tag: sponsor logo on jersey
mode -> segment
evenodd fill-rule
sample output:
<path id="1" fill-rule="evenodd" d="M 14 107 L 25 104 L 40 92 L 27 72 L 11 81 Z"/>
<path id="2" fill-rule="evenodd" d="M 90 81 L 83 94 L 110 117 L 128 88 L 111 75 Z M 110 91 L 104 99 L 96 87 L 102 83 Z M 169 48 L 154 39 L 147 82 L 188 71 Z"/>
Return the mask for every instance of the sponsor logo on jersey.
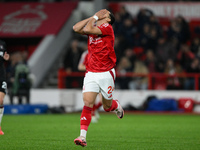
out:
<path id="1" fill-rule="evenodd" d="M 89 37 L 89 44 L 97 44 L 102 42 L 102 38 L 100 37 L 94 38 L 90 36 Z"/>

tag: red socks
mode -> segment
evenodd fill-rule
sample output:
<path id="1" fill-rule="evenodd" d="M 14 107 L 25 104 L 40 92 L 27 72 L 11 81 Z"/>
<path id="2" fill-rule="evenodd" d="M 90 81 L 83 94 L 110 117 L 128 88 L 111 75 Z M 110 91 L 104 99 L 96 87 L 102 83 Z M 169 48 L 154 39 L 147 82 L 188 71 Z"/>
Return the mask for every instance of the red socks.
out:
<path id="1" fill-rule="evenodd" d="M 81 130 L 86 130 L 87 132 L 88 128 L 88 127 L 91 121 L 92 111 L 94 109 L 86 106 L 84 106 L 82 112 L 80 119 L 80 122 Z M 116 108 L 117 110 L 118 104 L 115 99 L 114 101 L 113 99 L 112 104 L 112 106 L 108 109 L 103 109 L 107 112 L 114 111 Z M 103 105 L 100 103 L 99 102 L 97 106 L 101 107 L 99 106 Z"/>
<path id="2" fill-rule="evenodd" d="M 80 120 L 81 129 L 82 131 L 82 129 L 87 131 L 89 125 L 91 121 L 91 116 L 92 108 L 85 106 L 84 105 L 82 112 Z"/>
<path id="3" fill-rule="evenodd" d="M 116 108 L 117 110 L 118 104 L 115 99 L 114 101 L 113 99 L 111 107 L 108 109 L 103 109 L 107 112 L 114 111 Z"/>
<path id="4" fill-rule="evenodd" d="M 98 102 L 98 103 L 99 104 L 95 105 L 95 109 L 100 109 L 98 108 L 102 106 L 102 102 Z"/>
<path id="5" fill-rule="evenodd" d="M 98 108 L 102 106 L 102 103 L 100 102 L 97 103 L 99 104 L 94 104 L 92 110 L 92 116 L 95 116 L 94 111 L 98 109 L 100 109 Z"/>

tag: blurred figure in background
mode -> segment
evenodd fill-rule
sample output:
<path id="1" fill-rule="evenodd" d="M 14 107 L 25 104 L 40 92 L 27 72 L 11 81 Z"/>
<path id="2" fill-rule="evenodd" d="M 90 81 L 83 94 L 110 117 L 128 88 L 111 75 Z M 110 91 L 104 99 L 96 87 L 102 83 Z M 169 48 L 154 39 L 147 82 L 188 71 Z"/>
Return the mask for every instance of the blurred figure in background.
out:
<path id="1" fill-rule="evenodd" d="M 141 32 L 139 36 L 139 46 L 143 47 L 145 50 L 148 49 L 148 45 L 150 36 L 150 25 L 148 24 L 144 24 L 142 30 L 141 28 Z"/>
<path id="2" fill-rule="evenodd" d="M 124 75 L 128 72 L 131 72 L 132 70 L 132 66 L 130 60 L 126 57 L 125 56 L 121 58 L 116 68 L 116 72 L 120 75 Z M 123 89 L 127 89 L 129 88 L 128 85 L 131 80 L 131 78 L 130 77 L 122 76 L 124 77 L 120 77 L 116 78 L 116 88 Z"/>
<path id="3" fill-rule="evenodd" d="M 182 73 L 182 69 L 180 65 L 178 64 L 174 64 L 174 61 L 173 60 L 169 58 L 166 63 L 165 72 L 167 74 L 172 75 Z M 182 82 L 181 82 L 182 80 L 180 78 L 176 77 L 171 77 L 167 78 L 167 89 L 170 90 L 177 89 L 181 89 L 182 87 Z"/>
<path id="4" fill-rule="evenodd" d="M 122 29 L 123 23 L 119 12 L 116 12 L 115 15 L 115 20 L 116 18 L 115 23 L 113 26 L 113 28 L 115 36 L 120 36 L 122 32 L 123 28 Z"/>
<path id="5" fill-rule="evenodd" d="M 139 33 L 142 33 L 142 31 L 145 25 L 148 24 L 149 24 L 150 20 L 150 18 L 153 14 L 154 13 L 150 10 L 146 8 L 141 8 L 138 13 L 137 16 L 138 23 L 138 27 Z"/>
<path id="6" fill-rule="evenodd" d="M 146 53 L 145 65 L 147 66 L 149 72 L 153 73 L 156 72 L 156 64 L 157 66 L 156 61 L 157 61 L 153 52 L 151 49 L 148 49 Z"/>
<path id="7" fill-rule="evenodd" d="M 74 39 L 71 43 L 71 45 L 69 49 L 67 51 L 66 56 L 65 54 L 63 64 L 64 68 L 69 75 L 72 72 L 78 72 L 79 70 L 78 71 L 78 66 L 81 55 L 83 51 L 79 46 L 79 41 L 76 39 Z M 82 83 L 82 79 L 78 77 L 74 77 L 71 76 L 67 77 L 66 78 L 66 88 L 80 88 Z"/>
<path id="8" fill-rule="evenodd" d="M 18 51 L 11 54 L 11 56 L 10 61 L 7 67 L 7 74 L 9 89 L 10 104 L 14 104 L 13 99 L 15 95 L 18 98 L 19 104 L 22 104 L 22 98 L 25 97 L 26 99 L 26 103 L 29 103 L 30 101 L 30 89 L 35 79 L 35 76 L 29 71 L 29 67 L 27 63 L 27 59 L 28 53 L 27 51 L 21 51 L 23 52 Z"/>
<path id="9" fill-rule="evenodd" d="M 191 45 L 191 52 L 195 54 L 195 56 L 197 56 L 200 60 L 200 39 L 197 37 L 196 37 L 192 40 Z"/>
<path id="10" fill-rule="evenodd" d="M 4 107 L 3 102 L 5 95 L 7 92 L 7 87 L 6 76 L 6 72 L 4 66 L 4 60 L 9 60 L 9 54 L 7 54 L 7 50 L 6 43 L 4 41 L 0 40 L 0 135 L 4 135 L 4 133 L 1 129 L 1 124 L 4 111 Z"/>
<path id="11" fill-rule="evenodd" d="M 8 67 L 9 72 L 8 74 L 10 87 L 9 89 L 10 103 L 13 104 L 14 104 L 13 99 L 15 96 L 18 98 L 18 104 L 22 104 L 22 100 L 24 96 L 26 99 L 26 103 L 29 104 L 30 102 L 30 89 L 32 85 L 34 76 L 32 73 L 30 73 L 29 67 L 27 63 L 28 52 L 27 51 L 23 51 L 21 52 L 17 51 L 11 55 L 11 61 L 9 66 Z"/>
<path id="12" fill-rule="evenodd" d="M 133 77 L 132 81 L 129 82 L 129 88 L 132 89 L 146 90 L 148 87 L 148 78 L 146 77 Z M 147 68 L 142 61 L 137 60 L 136 62 L 135 60 L 135 63 L 133 73 L 140 74 L 148 74 L 148 70 Z"/>
<path id="13" fill-rule="evenodd" d="M 163 37 L 161 37 L 158 39 L 158 43 L 156 47 L 155 54 L 156 57 L 158 61 L 163 61 L 165 64 L 166 62 L 170 57 L 173 61 L 176 60 L 177 51 L 175 46 L 170 42 L 166 41 L 167 40 Z"/>
<path id="14" fill-rule="evenodd" d="M 179 23 L 178 23 L 176 19 L 172 19 L 170 23 L 170 25 L 167 31 L 167 37 L 169 41 L 171 38 L 175 38 L 178 39 L 178 42 L 181 43 L 181 27 Z"/>
<path id="15" fill-rule="evenodd" d="M 133 17 L 131 15 L 127 10 L 125 6 L 121 6 L 119 12 L 119 13 L 122 23 L 125 19 Z"/>
<path id="16" fill-rule="evenodd" d="M 25 97 L 26 99 L 26 103 L 29 104 L 30 102 L 30 89 L 32 85 L 32 80 L 31 80 L 29 67 L 26 65 L 28 64 L 20 63 L 18 64 L 17 65 L 15 69 L 15 73 L 14 80 L 11 93 L 10 94 L 10 100 L 11 104 L 13 104 L 13 100 L 14 96 L 17 96 L 18 98 L 19 104 L 22 104 L 22 98 Z"/>
<path id="17" fill-rule="evenodd" d="M 179 51 L 177 55 L 177 60 L 180 64 L 183 69 L 189 68 L 188 67 L 192 61 L 195 57 L 195 55 L 191 52 L 190 47 L 186 44 L 182 44 Z"/>
<path id="18" fill-rule="evenodd" d="M 181 38 L 180 39 L 181 43 L 186 43 L 189 39 L 190 41 L 190 31 L 188 22 L 187 22 L 183 16 L 180 15 L 176 17 L 177 23 L 179 24 L 180 28 Z"/>
<path id="19" fill-rule="evenodd" d="M 133 47 L 135 43 L 134 42 L 134 37 L 137 31 L 137 30 L 134 24 L 133 25 L 133 20 L 131 17 L 129 18 L 124 19 L 122 26 L 123 31 L 122 29 L 121 34 L 125 39 L 124 40 L 124 41 L 126 45 L 126 47 Z"/>
<path id="20" fill-rule="evenodd" d="M 193 59 L 190 65 L 186 68 L 186 72 L 189 73 L 200 73 L 200 65 L 199 60 L 200 59 L 197 58 Z M 189 77 L 185 79 L 184 88 L 186 90 L 194 90 L 195 88 L 195 81 L 194 77 Z M 198 82 L 197 84 L 199 84 Z"/>

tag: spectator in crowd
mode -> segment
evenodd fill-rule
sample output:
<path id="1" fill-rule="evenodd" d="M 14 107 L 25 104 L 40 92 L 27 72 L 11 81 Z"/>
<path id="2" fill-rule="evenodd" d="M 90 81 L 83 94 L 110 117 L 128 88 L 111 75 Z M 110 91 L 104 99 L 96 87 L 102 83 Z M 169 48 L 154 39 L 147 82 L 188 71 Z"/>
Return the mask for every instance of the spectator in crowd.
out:
<path id="1" fill-rule="evenodd" d="M 116 64 L 118 64 L 120 59 L 124 54 L 124 50 L 126 46 L 125 45 L 122 39 L 121 40 L 121 36 L 116 36 L 115 39 L 114 47 L 116 54 L 117 60 Z"/>
<path id="2" fill-rule="evenodd" d="M 160 37 L 158 40 L 158 43 L 155 50 L 155 57 L 157 58 L 157 62 L 156 67 L 157 72 L 162 72 L 160 73 L 164 72 L 165 66 L 166 63 L 167 65 L 167 60 L 169 59 L 173 59 L 171 60 L 174 61 L 176 60 L 177 52 L 177 48 L 176 48 L 177 46 L 175 42 L 176 42 L 175 39 L 170 39 L 170 41 L 167 41 L 164 37 Z"/>
<path id="3" fill-rule="evenodd" d="M 22 62 L 21 62 L 17 64 L 15 68 L 15 72 L 14 81 L 12 85 L 12 89 L 10 95 L 10 100 L 11 104 L 14 104 L 13 101 L 14 96 L 17 96 L 19 101 L 19 104 L 22 104 L 22 98 L 25 97 L 26 99 L 26 103 L 29 104 L 30 102 L 30 89 L 32 85 L 32 79 L 30 75 L 30 71 L 28 65 Z"/>
<path id="4" fill-rule="evenodd" d="M 146 77 L 133 77 L 132 81 L 129 82 L 129 89 L 139 89 L 143 90 L 147 89 L 148 85 L 148 78 Z M 148 74 L 148 70 L 144 63 L 142 61 L 136 60 L 134 64 L 135 64 L 134 67 L 133 73 L 140 74 Z"/>
<path id="5" fill-rule="evenodd" d="M 163 33 L 162 28 L 159 22 L 157 17 L 155 15 L 151 15 L 149 19 L 149 21 L 150 27 L 154 29 L 155 31 L 156 29 L 157 37 L 161 37 Z"/>
<path id="6" fill-rule="evenodd" d="M 121 33 L 124 38 L 125 38 L 124 42 L 126 43 L 126 46 L 133 47 L 134 45 L 134 37 L 137 31 L 136 27 L 133 25 L 133 19 L 131 18 L 126 18 L 126 20 L 125 18 L 123 22 L 122 29 L 123 29 Z"/>
<path id="7" fill-rule="evenodd" d="M 15 95 L 18 99 L 18 104 L 22 104 L 22 100 L 24 96 L 26 99 L 26 103 L 29 103 L 30 101 L 30 89 L 33 82 L 33 77 L 29 70 L 28 64 L 27 63 L 27 59 L 28 53 L 24 51 L 18 51 L 11 54 L 10 61 L 10 63 L 7 68 L 7 73 L 9 91 L 10 103 L 13 104 L 15 104 L 14 103 L 13 99 Z"/>
<path id="8" fill-rule="evenodd" d="M 169 27 L 167 33 L 168 40 L 170 40 L 172 38 L 176 38 L 180 44 L 182 42 L 181 37 L 182 39 L 181 35 L 182 37 L 181 31 L 181 27 L 179 23 L 178 24 L 177 19 L 172 19 Z"/>
<path id="9" fill-rule="evenodd" d="M 26 64 L 27 64 L 28 58 L 28 52 L 29 51 L 25 50 L 21 52 L 22 60 L 23 63 Z"/>
<path id="10" fill-rule="evenodd" d="M 189 73 L 200 73 L 200 65 L 199 60 L 198 58 L 194 58 L 190 64 L 186 69 L 186 72 Z M 184 88 L 186 90 L 194 90 L 195 85 L 195 81 L 194 77 L 188 77 L 185 79 Z"/>
<path id="11" fill-rule="evenodd" d="M 19 51 L 15 51 L 17 52 L 11 53 L 10 58 L 9 64 L 7 66 L 7 70 L 6 68 L 7 73 L 8 85 L 9 89 L 8 90 L 9 92 L 7 93 L 10 93 L 14 82 L 15 73 L 15 69 L 18 64 L 23 62 L 23 60 L 22 53 Z"/>
<path id="12" fill-rule="evenodd" d="M 74 39 L 71 43 L 71 45 L 69 49 L 67 51 L 66 55 L 64 57 L 64 63 L 63 61 L 64 68 L 69 75 L 72 72 L 77 72 L 79 71 L 78 68 L 79 61 L 83 51 L 79 46 L 79 41 L 76 39 Z M 68 76 L 70 77 L 66 77 L 66 88 L 80 88 L 82 84 L 82 81 L 79 77 L 77 80 L 77 77 L 72 77 Z"/>
<path id="13" fill-rule="evenodd" d="M 166 74 L 171 75 L 178 74 L 182 72 L 182 69 L 180 65 L 178 64 L 174 64 L 174 61 L 173 60 L 169 58 L 166 63 L 165 72 Z M 182 87 L 182 82 L 180 81 L 182 81 L 180 78 L 176 77 L 169 77 L 167 80 L 167 89 L 181 89 Z"/>
<path id="14" fill-rule="evenodd" d="M 113 29 L 115 32 L 114 31 L 115 36 L 120 36 L 122 32 L 123 28 L 122 29 L 123 23 L 119 12 L 116 12 L 115 15 L 115 24 L 113 24 Z"/>
<path id="15" fill-rule="evenodd" d="M 130 13 L 127 11 L 125 6 L 121 6 L 119 12 L 119 13 L 122 23 L 125 19 L 130 18 L 132 17 Z"/>
<path id="16" fill-rule="evenodd" d="M 188 23 L 183 16 L 180 15 L 176 17 L 177 21 L 178 25 L 179 23 L 180 28 L 181 38 L 180 37 L 181 43 L 186 43 L 190 38 L 190 31 Z"/>
<path id="17" fill-rule="evenodd" d="M 200 57 L 200 39 L 197 37 L 196 37 L 192 40 L 191 45 L 191 51 L 194 55 L 195 53 L 195 57 L 196 55 L 199 59 Z"/>
<path id="18" fill-rule="evenodd" d="M 156 72 L 156 59 L 154 54 L 152 50 L 150 49 L 149 49 L 146 54 L 146 57 L 145 64 L 147 67 L 149 72 L 152 73 Z"/>
<path id="19" fill-rule="evenodd" d="M 133 68 L 134 63 L 136 58 L 136 56 L 132 48 L 130 47 L 126 48 L 124 51 L 124 55 L 130 62 L 131 63 L 130 68 Z"/>
<path id="20" fill-rule="evenodd" d="M 143 27 L 143 28 L 140 34 L 139 35 L 139 46 L 143 47 L 145 50 L 148 49 L 149 40 L 150 36 L 150 25 L 149 24 L 145 24 Z"/>
<path id="21" fill-rule="evenodd" d="M 175 52 L 177 52 L 176 48 L 172 42 L 168 41 L 163 37 L 160 37 L 158 40 L 158 42 L 156 46 L 155 53 L 156 59 L 157 57 L 158 62 L 161 62 L 166 63 L 166 61 L 170 58 L 174 61 L 175 61 L 177 53 Z"/>
<path id="22" fill-rule="evenodd" d="M 138 13 L 137 15 L 138 27 L 139 33 L 142 33 L 143 29 L 146 24 L 149 24 L 150 20 L 150 18 L 153 14 L 154 13 L 150 10 L 146 8 L 141 8 Z"/>
<path id="23" fill-rule="evenodd" d="M 116 70 L 117 74 L 122 75 L 124 75 L 128 72 L 132 71 L 131 64 L 130 60 L 126 57 L 124 55 L 120 60 L 117 66 Z M 131 79 L 129 77 L 124 76 L 116 78 L 116 88 L 123 89 L 128 89 L 128 85 Z"/>
<path id="24" fill-rule="evenodd" d="M 172 19 L 168 32 L 168 38 L 170 39 L 172 37 L 176 37 L 180 43 L 186 43 L 190 38 L 190 33 L 189 26 L 185 19 L 181 16 L 177 16 L 176 18 Z"/>
<path id="25" fill-rule="evenodd" d="M 190 47 L 186 44 L 182 44 L 180 49 L 177 55 L 177 59 L 180 64 L 183 69 L 184 67 L 184 69 L 188 67 L 191 62 L 195 57 L 195 55 L 191 52 Z"/>
<path id="26" fill-rule="evenodd" d="M 147 44 L 148 42 L 147 46 L 148 44 L 147 48 L 150 49 L 152 49 L 155 53 L 155 50 L 159 36 L 158 35 L 156 28 L 151 28 L 149 35 L 149 38 Z"/>

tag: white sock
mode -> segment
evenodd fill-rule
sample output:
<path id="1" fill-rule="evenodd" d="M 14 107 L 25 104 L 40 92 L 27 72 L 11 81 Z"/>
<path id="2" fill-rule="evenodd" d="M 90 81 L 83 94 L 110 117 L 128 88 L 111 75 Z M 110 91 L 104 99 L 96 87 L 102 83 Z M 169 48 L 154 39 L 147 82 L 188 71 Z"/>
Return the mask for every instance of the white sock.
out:
<path id="1" fill-rule="evenodd" d="M 4 108 L 0 108 L 0 125 L 1 127 L 1 123 L 4 111 Z"/>
<path id="2" fill-rule="evenodd" d="M 87 131 L 82 129 L 80 132 L 80 136 L 82 136 L 86 138 Z"/>

